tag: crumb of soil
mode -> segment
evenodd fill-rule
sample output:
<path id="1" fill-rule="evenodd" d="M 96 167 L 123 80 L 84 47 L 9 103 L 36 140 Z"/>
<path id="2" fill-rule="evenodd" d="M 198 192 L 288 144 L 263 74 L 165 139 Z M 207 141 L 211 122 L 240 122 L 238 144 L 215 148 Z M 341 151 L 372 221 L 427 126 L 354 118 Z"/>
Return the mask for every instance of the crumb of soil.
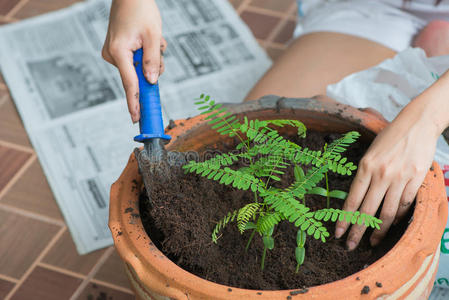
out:
<path id="1" fill-rule="evenodd" d="M 293 296 L 296 295 L 300 294 L 304 294 L 308 292 L 308 289 L 306 288 L 304 289 L 295 291 L 291 291 L 290 294 L 291 295 Z"/>
<path id="2" fill-rule="evenodd" d="M 376 282 L 376 286 L 380 288 L 382 287 L 382 283 L 380 282 Z"/>
<path id="3" fill-rule="evenodd" d="M 298 273 L 295 273 L 296 262 L 294 253 L 296 245 L 297 228 L 287 221 L 282 222 L 276 227 L 273 235 L 275 242 L 275 248 L 268 252 L 265 262 L 265 270 L 261 271 L 260 264 L 263 248 L 261 236 L 255 236 L 248 250 L 244 250 L 251 232 L 240 233 L 233 222 L 223 230 L 221 237 L 216 244 L 212 242 L 211 235 L 216 223 L 229 212 L 242 207 L 254 200 L 252 192 L 236 190 L 193 174 L 186 174 L 178 167 L 174 167 L 168 174 L 153 174 L 150 194 L 151 202 L 144 191 L 141 195 L 139 213 L 146 231 L 155 245 L 170 259 L 179 266 L 188 271 L 207 280 L 233 287 L 264 290 L 294 289 L 300 287 L 310 287 L 338 280 L 353 274 L 363 269 L 365 265 L 375 262 L 394 246 L 406 229 L 408 218 L 404 218 L 404 222 L 392 227 L 386 239 L 376 248 L 372 248 L 369 243 L 369 236 L 372 230 L 368 230 L 357 249 L 349 252 L 345 248 L 345 236 L 338 240 L 334 238 L 335 223 L 325 223 L 330 235 L 325 244 L 308 235 L 305 247 L 306 251 L 306 258 Z M 338 136 L 308 131 L 307 139 L 295 140 L 300 145 L 319 150 L 325 143 L 329 143 Z M 329 173 L 330 189 L 349 190 L 352 178 Z M 357 163 L 369 145 L 356 143 L 345 153 L 349 161 Z M 306 197 L 307 205 L 313 210 L 324 208 L 327 200 L 319 196 Z M 293 171 L 289 170 L 282 179 L 287 184 L 294 179 Z M 343 201 L 331 198 L 331 208 L 342 208 Z M 222 143 L 218 148 L 230 151 L 232 145 Z"/>
<path id="4" fill-rule="evenodd" d="M 168 129 L 172 129 L 176 127 L 176 125 L 174 121 L 175 120 L 170 119 L 169 122 L 168 127 L 167 125 Z"/>
<path id="5" fill-rule="evenodd" d="M 370 290 L 369 286 L 365 285 L 361 291 L 361 294 L 367 294 L 371 291 Z"/>

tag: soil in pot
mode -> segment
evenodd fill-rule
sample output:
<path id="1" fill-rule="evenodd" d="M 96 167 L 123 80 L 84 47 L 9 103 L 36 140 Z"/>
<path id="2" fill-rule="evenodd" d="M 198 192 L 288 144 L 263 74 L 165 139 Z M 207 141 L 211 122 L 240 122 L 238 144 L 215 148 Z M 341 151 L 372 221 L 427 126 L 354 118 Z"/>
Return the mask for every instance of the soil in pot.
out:
<path id="1" fill-rule="evenodd" d="M 381 257 L 393 247 L 405 231 L 412 212 L 397 225 L 392 227 L 385 240 L 376 249 L 369 246 L 369 237 L 371 230 L 367 231 L 359 247 L 351 253 L 345 249 L 345 236 L 337 241 L 333 236 L 335 224 L 328 222 L 326 226 L 331 235 L 325 244 L 308 236 L 306 244 L 306 258 L 298 273 L 295 273 L 296 262 L 294 252 L 296 245 L 296 227 L 287 221 L 280 223 L 274 230 L 275 248 L 267 253 L 264 272 L 260 267 L 263 245 L 261 237 L 256 235 L 249 249 L 245 252 L 245 247 L 250 235 L 250 230 L 240 235 L 235 223 L 231 223 L 222 231 L 222 235 L 217 244 L 212 243 L 211 234 L 216 223 L 229 212 L 242 207 L 253 199 L 252 192 L 235 190 L 193 174 L 186 174 L 179 168 L 173 168 L 168 178 L 166 173 L 153 178 L 153 188 L 150 194 L 151 202 L 143 190 L 140 199 L 140 212 L 142 221 L 146 231 L 157 247 L 176 264 L 186 270 L 210 281 L 234 287 L 253 289 L 272 290 L 305 288 L 338 280 L 353 274 L 369 265 Z M 315 149 L 322 149 L 323 145 L 337 139 L 338 135 L 309 131 L 306 139 L 290 138 L 300 145 Z M 339 175 L 329 172 L 330 189 L 348 191 L 353 178 Z M 359 142 L 352 145 L 345 155 L 351 161 L 358 163 L 368 146 Z M 326 207 L 326 198 L 318 196 L 310 196 L 305 199 L 308 206 L 315 210 Z M 286 185 L 293 181 L 293 172 L 289 171 L 282 179 L 282 183 Z M 331 208 L 342 208 L 343 200 L 331 199 Z M 232 144 L 221 144 L 216 148 L 226 151 L 233 150 Z M 377 281 L 382 284 L 382 277 Z"/>

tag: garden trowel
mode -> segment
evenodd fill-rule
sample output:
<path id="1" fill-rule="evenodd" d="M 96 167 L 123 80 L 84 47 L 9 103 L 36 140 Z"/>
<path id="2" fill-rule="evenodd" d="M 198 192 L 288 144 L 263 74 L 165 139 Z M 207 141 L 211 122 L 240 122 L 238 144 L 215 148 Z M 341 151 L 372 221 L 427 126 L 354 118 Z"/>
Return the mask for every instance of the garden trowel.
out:
<path id="1" fill-rule="evenodd" d="M 148 192 L 151 186 L 150 180 L 155 171 L 159 174 L 164 174 L 170 171 L 170 167 L 183 165 L 184 159 L 184 155 L 176 152 L 166 152 L 164 145 L 172 138 L 165 134 L 164 130 L 160 100 L 159 86 L 158 83 L 154 84 L 149 83 L 144 76 L 142 68 L 142 63 L 143 51 L 140 49 L 134 52 L 134 65 L 138 77 L 139 91 L 140 115 L 139 128 L 140 126 L 140 134 L 134 137 L 134 141 L 141 142 L 145 145 L 142 150 L 136 148 L 134 152 L 139 165 L 139 169 L 143 177 L 145 186 Z"/>

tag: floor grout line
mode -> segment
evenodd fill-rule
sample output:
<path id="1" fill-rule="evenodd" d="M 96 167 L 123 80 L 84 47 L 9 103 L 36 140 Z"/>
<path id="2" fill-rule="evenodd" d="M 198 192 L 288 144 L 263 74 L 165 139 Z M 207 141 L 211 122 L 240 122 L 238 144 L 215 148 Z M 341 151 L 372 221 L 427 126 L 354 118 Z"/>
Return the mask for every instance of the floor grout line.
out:
<path id="1" fill-rule="evenodd" d="M 6 18 L 10 18 L 14 16 L 14 14 L 18 12 L 23 6 L 29 2 L 29 0 L 22 0 L 18 2 L 5 16 Z"/>
<path id="2" fill-rule="evenodd" d="M 245 10 L 248 7 L 251 0 L 247 0 L 243 2 L 242 2 L 236 11 L 238 15 L 240 15 L 244 9 Z"/>
<path id="3" fill-rule="evenodd" d="M 130 294 L 134 295 L 134 293 L 131 289 L 115 285 L 101 280 L 95 279 L 91 279 L 90 282 L 101 285 L 117 290 Z"/>
<path id="4" fill-rule="evenodd" d="M 96 274 L 106 261 L 112 254 L 114 250 L 114 246 L 110 246 L 103 254 L 96 263 L 80 285 L 78 287 L 72 295 L 70 299 L 71 300 L 75 300 L 83 291 L 89 282 L 93 277 Z"/>
<path id="5" fill-rule="evenodd" d="M 33 148 L 20 145 L 6 141 L 2 140 L 0 140 L 0 145 L 2 145 L 11 148 L 21 151 L 33 154 L 35 153 L 33 149 Z M 0 103 L 0 107 L 2 105 L 3 103 Z M 6 100 L 5 101 L 6 103 Z"/>
<path id="6" fill-rule="evenodd" d="M 12 17 L 8 17 L 4 15 L 0 15 L 0 20 L 10 23 L 11 22 L 15 22 L 19 21 L 19 19 Z M 2 24 L 5 25 L 7 24 Z"/>
<path id="7" fill-rule="evenodd" d="M 298 22 L 298 18 L 300 18 L 295 14 L 297 13 L 290 15 L 289 15 L 287 19 L 295 22 Z"/>
<path id="8" fill-rule="evenodd" d="M 285 50 L 287 47 L 287 45 L 279 43 L 271 42 L 269 42 L 265 45 L 268 47 L 275 48 L 281 50 Z"/>
<path id="9" fill-rule="evenodd" d="M 66 230 L 67 228 L 68 227 L 64 226 L 57 232 L 47 245 L 41 252 L 39 255 L 31 265 L 26 271 L 17 283 L 13 288 L 6 296 L 4 300 L 10 300 L 11 298 L 14 294 L 22 285 L 40 261 L 49 251 L 52 247 L 63 234 Z"/>
<path id="10" fill-rule="evenodd" d="M 269 45 L 268 44 L 273 42 L 273 41 L 277 36 L 284 28 L 284 27 L 288 22 L 289 21 L 289 17 L 294 9 L 294 8 L 296 5 L 297 4 L 293 3 L 292 4 L 288 9 L 286 13 L 281 17 L 281 19 L 268 36 L 265 40 L 265 44 L 264 45 L 265 47 Z"/>
<path id="11" fill-rule="evenodd" d="M 298 9 L 296 1 L 295 1 L 287 11 L 287 20 L 295 21 L 297 23 L 299 19 L 299 17 L 297 13 Z"/>
<path id="12" fill-rule="evenodd" d="M 19 280 L 9 276 L 2 274 L 0 274 L 0 279 L 13 283 L 17 283 Z"/>
<path id="13" fill-rule="evenodd" d="M 36 155 L 35 154 L 31 154 L 27 161 L 22 165 L 22 166 L 14 175 L 3 188 L 0 192 L 0 201 L 2 198 L 9 190 L 19 179 L 23 174 L 31 165 L 36 159 Z"/>
<path id="14" fill-rule="evenodd" d="M 265 41 L 262 39 L 256 39 L 257 42 L 259 46 L 265 49 L 266 45 L 265 46 Z"/>
<path id="15" fill-rule="evenodd" d="M 6 211 L 18 214 L 19 215 L 37 220 L 46 223 L 62 227 L 66 225 L 65 224 L 64 221 L 55 219 L 42 215 L 22 209 L 9 205 L 11 204 L 0 203 L 0 210 Z"/>
<path id="16" fill-rule="evenodd" d="M 295 0 L 291 5 L 289 9 L 287 11 L 288 16 L 290 17 L 294 17 L 294 19 L 296 19 L 296 15 L 298 10 L 297 2 Z"/>
<path id="17" fill-rule="evenodd" d="M 84 280 L 86 277 L 87 276 L 80 273 L 75 272 L 65 269 L 42 262 L 38 262 L 37 266 L 40 266 L 47 269 L 60 273 L 74 277 Z"/>

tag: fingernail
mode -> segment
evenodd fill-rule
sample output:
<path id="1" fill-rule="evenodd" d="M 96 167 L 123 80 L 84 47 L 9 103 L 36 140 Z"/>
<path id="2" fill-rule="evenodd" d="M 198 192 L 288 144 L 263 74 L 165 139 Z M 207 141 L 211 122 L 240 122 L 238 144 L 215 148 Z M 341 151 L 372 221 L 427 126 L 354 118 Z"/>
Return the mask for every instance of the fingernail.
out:
<path id="1" fill-rule="evenodd" d="M 158 73 L 154 72 L 153 71 L 150 75 L 150 81 L 152 84 L 156 84 L 158 79 Z"/>
<path id="2" fill-rule="evenodd" d="M 335 232 L 335 236 L 337 239 L 341 237 L 343 235 L 344 231 L 345 230 L 341 227 L 337 227 Z"/>
<path id="3" fill-rule="evenodd" d="M 149 72 L 146 72 L 144 75 L 146 79 L 150 82 L 151 82 L 151 77 Z"/>
<path id="4" fill-rule="evenodd" d="M 347 247 L 349 251 L 351 251 L 355 249 L 356 245 L 357 244 L 353 241 L 348 241 L 347 243 Z"/>

